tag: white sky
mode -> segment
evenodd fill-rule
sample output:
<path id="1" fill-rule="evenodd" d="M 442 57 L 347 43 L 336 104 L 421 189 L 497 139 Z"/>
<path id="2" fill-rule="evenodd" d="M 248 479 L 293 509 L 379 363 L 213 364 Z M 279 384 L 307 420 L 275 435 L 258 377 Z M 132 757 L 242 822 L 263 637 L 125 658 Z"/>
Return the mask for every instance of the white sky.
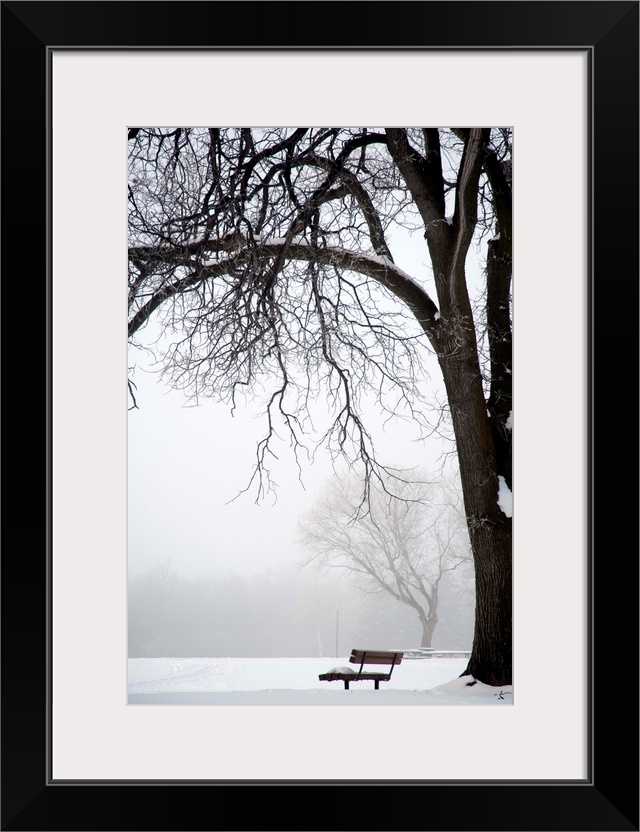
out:
<path id="1" fill-rule="evenodd" d="M 328 452 L 319 449 L 313 466 L 306 467 L 301 485 L 289 443 L 283 441 L 271 466 L 272 476 L 279 486 L 277 503 L 269 496 L 257 506 L 255 488 L 233 500 L 249 482 L 255 460 L 256 443 L 264 436 L 264 422 L 257 421 L 258 412 L 238 409 L 233 417 L 228 406 L 208 399 L 197 406 L 190 406 L 184 394 L 158 382 L 150 370 L 151 362 L 144 350 L 130 350 L 129 364 L 137 364 L 134 378 L 139 409 L 130 410 L 128 423 L 128 566 L 131 576 L 144 572 L 161 562 L 171 561 L 176 574 L 189 577 L 221 571 L 248 574 L 298 561 L 301 555 L 294 542 L 297 518 L 313 503 L 316 492 L 333 472 Z M 435 438 L 415 444 L 419 433 L 406 422 L 388 421 L 382 431 L 380 418 L 374 439 L 384 461 L 393 465 L 430 467 L 437 472 L 443 447 Z M 397 266 L 432 288 L 427 248 L 422 235 L 415 234 L 392 248 Z M 434 358 L 428 384 L 443 398 L 439 368 Z M 138 340 L 150 344 L 158 330 L 152 326 L 138 335 Z M 472 244 L 470 261 L 476 257 Z"/>
<path id="2" fill-rule="evenodd" d="M 158 561 L 171 560 L 178 574 L 186 576 L 216 571 L 253 572 L 283 564 L 299 557 L 294 541 L 296 519 L 313 501 L 318 489 L 332 473 L 331 461 L 327 453 L 317 452 L 315 464 L 305 469 L 300 482 L 292 454 L 284 442 L 279 460 L 272 462 L 272 475 L 280 487 L 277 501 L 268 496 L 256 506 L 254 489 L 233 499 L 249 482 L 255 458 L 255 444 L 263 436 L 261 425 L 250 413 L 240 412 L 233 418 L 226 406 L 208 400 L 196 407 L 185 406 L 181 393 L 163 391 L 152 379 L 142 380 L 140 371 L 135 377 L 138 388 L 136 395 L 141 407 L 129 414 L 129 566 L 132 574 L 148 569 Z M 385 436 L 389 461 L 407 465 L 436 463 L 439 450 L 434 442 L 416 452 L 409 439 L 407 426 L 389 428 Z"/>

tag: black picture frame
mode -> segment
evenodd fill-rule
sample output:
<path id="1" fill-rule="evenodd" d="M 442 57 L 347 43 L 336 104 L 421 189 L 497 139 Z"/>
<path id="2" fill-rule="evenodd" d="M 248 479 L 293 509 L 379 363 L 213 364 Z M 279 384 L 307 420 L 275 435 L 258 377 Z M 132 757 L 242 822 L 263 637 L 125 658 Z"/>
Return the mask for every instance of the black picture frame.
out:
<path id="1" fill-rule="evenodd" d="M 508 2 L 201 2 L 2 2 L 3 274 L 5 341 L 4 358 L 6 457 L 4 547 L 2 562 L 2 830 L 309 830 L 324 829 L 403 830 L 583 830 L 638 830 L 638 511 L 636 469 L 638 425 L 638 2 Z M 50 252 L 48 138 L 50 127 L 49 59 L 52 49 L 175 48 L 179 47 L 341 49 L 583 49 L 589 52 L 591 89 L 590 184 L 591 253 L 589 299 L 590 356 L 589 473 L 590 710 L 589 773 L 586 782 L 417 782 L 305 781 L 225 783 L 153 781 L 55 782 L 49 778 L 51 746 L 50 508 L 51 504 L 50 407 L 51 369 L 49 287 Z M 623 679 L 608 676 L 609 667 L 628 667 Z M 360 811 L 361 800 L 375 795 L 372 810 Z"/>

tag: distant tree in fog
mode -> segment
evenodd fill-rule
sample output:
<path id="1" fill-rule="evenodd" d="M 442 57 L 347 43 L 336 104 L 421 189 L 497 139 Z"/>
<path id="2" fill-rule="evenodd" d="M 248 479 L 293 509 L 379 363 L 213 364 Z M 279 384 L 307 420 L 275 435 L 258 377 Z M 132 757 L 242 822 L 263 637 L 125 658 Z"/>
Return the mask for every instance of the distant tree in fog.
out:
<path id="1" fill-rule="evenodd" d="M 472 587 L 472 560 L 460 492 L 444 479 L 430 485 L 423 476 L 420 482 L 393 482 L 393 495 L 382 480 L 371 483 L 371 496 L 365 509 L 362 503 L 362 477 L 356 474 L 330 479 L 324 492 L 300 523 L 300 542 L 307 553 L 303 565 L 323 570 L 338 569 L 349 575 L 361 590 L 371 593 L 384 593 L 413 609 L 421 624 L 421 647 L 430 647 L 437 622 L 442 583 L 455 576 L 459 587 Z"/>

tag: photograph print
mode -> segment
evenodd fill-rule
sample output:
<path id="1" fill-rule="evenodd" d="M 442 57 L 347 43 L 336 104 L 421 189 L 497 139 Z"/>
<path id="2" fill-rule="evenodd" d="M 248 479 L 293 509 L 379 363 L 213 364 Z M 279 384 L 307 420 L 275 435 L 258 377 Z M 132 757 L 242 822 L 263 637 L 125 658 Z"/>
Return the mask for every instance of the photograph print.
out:
<path id="1" fill-rule="evenodd" d="M 132 127 L 128 127 L 128 704 L 279 705 L 512 705 L 512 131 L 510 127 Z"/>

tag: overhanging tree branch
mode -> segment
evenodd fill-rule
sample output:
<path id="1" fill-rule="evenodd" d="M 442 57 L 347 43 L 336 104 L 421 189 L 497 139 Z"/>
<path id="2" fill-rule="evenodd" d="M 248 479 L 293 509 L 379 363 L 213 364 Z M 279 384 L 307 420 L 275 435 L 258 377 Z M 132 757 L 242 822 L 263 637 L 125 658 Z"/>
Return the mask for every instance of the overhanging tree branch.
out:
<path id="1" fill-rule="evenodd" d="M 284 262 L 285 259 L 316 263 L 323 266 L 329 266 L 362 274 L 374 279 L 408 305 L 423 328 L 437 340 L 435 329 L 438 309 L 425 290 L 400 269 L 384 257 L 372 256 L 337 248 L 314 248 L 306 244 L 281 240 L 268 240 L 264 242 L 253 241 L 250 251 L 253 258 L 257 257 L 266 263 L 275 258 L 277 262 Z M 208 262 L 193 273 L 161 287 L 133 316 L 129 325 L 129 336 L 134 335 L 160 305 L 176 295 L 185 293 L 206 281 L 224 274 L 228 274 L 244 263 L 248 249 L 239 248 L 244 241 L 238 234 L 232 239 L 237 252 L 223 260 Z M 134 248 L 130 252 L 130 258 L 134 260 L 139 257 L 139 252 Z M 229 239 L 226 245 L 214 250 L 225 251 L 233 244 Z M 171 252 L 169 258 L 177 256 L 175 252 Z"/>

